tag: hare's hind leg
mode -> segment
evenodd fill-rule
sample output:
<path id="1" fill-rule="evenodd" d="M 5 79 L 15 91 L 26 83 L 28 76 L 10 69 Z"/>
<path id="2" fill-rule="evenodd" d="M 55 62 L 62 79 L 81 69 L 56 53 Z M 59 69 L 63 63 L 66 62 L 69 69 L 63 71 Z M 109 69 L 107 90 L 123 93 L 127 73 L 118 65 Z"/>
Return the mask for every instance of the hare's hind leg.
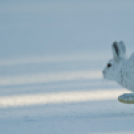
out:
<path id="1" fill-rule="evenodd" d="M 123 103 L 130 104 L 134 104 L 134 93 L 126 93 L 118 97 L 118 100 Z"/>

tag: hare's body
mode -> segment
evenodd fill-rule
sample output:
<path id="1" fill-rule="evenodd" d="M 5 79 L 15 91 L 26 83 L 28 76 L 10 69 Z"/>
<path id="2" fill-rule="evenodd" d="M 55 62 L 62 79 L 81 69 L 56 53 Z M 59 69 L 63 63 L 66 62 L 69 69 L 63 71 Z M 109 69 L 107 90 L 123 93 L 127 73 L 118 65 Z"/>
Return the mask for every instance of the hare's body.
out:
<path id="1" fill-rule="evenodd" d="M 126 59 L 124 60 L 119 64 L 121 64 L 120 67 L 121 65 L 119 72 L 117 80 L 117 83 L 124 87 L 125 88 L 126 88 L 132 91 L 133 93 L 134 91 L 134 67 L 131 67 L 133 68 L 132 70 L 130 66 L 129 63 L 130 59 Z"/>
<path id="2" fill-rule="evenodd" d="M 105 79 L 116 81 L 116 82 L 125 88 L 126 88 L 132 91 L 133 93 L 134 91 L 134 53 L 133 53 L 128 60 L 126 57 L 126 48 L 123 42 L 122 41 L 120 42 L 115 42 L 112 44 L 113 56 L 114 58 L 109 61 L 107 65 L 103 71 L 103 75 Z M 134 104 L 134 93 L 133 95 L 127 94 L 126 96 L 126 94 L 122 96 L 119 96 L 119 100 L 126 103 L 129 102 L 127 103 L 131 103 L 133 102 Z M 127 101 L 129 100 L 130 102 Z"/>

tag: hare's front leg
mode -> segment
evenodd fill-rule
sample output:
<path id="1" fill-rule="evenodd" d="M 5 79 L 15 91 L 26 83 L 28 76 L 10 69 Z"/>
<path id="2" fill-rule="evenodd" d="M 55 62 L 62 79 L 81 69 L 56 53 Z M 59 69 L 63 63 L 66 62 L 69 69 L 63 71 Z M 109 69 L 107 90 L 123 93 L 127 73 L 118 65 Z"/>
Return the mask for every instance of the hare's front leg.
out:
<path id="1" fill-rule="evenodd" d="M 126 93 L 118 97 L 118 100 L 123 103 L 132 104 L 134 104 L 134 93 Z"/>

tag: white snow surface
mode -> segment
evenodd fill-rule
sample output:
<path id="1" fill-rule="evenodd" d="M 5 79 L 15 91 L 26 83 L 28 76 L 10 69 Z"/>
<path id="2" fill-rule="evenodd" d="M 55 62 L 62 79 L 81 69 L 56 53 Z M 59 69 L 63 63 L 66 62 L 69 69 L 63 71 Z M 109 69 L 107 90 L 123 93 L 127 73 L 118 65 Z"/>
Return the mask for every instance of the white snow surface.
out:
<path id="1" fill-rule="evenodd" d="M 117 84 L 106 80 L 103 80 L 101 72 L 112 55 L 111 48 L 112 42 L 116 40 L 118 41 L 123 40 L 126 44 L 128 57 L 134 49 L 133 41 L 134 29 L 134 16 L 133 18 L 134 7 L 133 9 L 134 1 L 117 0 L 109 1 L 104 0 L 100 1 L 86 0 L 82 1 L 70 0 L 66 1 L 54 0 L 47 1 L 25 0 L 23 2 L 14 0 L 11 1 L 8 0 L 4 1 L 0 1 L 0 33 L 1 37 L 0 42 L 1 49 L 0 50 L 0 134 L 134 134 L 134 104 L 129 105 L 121 103 L 117 100 L 118 96 L 124 93 L 128 93 L 131 91 L 124 89 Z"/>

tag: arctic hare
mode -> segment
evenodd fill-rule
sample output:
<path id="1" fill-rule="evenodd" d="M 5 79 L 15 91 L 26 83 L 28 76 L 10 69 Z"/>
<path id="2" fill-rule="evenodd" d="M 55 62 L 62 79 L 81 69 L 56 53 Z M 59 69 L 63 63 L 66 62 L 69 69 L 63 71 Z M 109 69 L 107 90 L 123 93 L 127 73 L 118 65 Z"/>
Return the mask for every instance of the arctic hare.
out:
<path id="1" fill-rule="evenodd" d="M 124 43 L 122 42 L 124 41 L 119 41 L 121 42 L 113 42 L 112 47 L 113 55 L 113 59 L 110 59 L 106 66 L 102 72 L 103 73 L 103 77 L 106 79 L 115 81 L 119 84 L 125 88 L 129 89 L 130 91 L 134 92 L 134 53 L 133 53 L 128 60 L 126 57 L 126 48 Z M 134 93 L 126 93 L 118 97 L 118 100 L 124 103 L 134 104 Z"/>

